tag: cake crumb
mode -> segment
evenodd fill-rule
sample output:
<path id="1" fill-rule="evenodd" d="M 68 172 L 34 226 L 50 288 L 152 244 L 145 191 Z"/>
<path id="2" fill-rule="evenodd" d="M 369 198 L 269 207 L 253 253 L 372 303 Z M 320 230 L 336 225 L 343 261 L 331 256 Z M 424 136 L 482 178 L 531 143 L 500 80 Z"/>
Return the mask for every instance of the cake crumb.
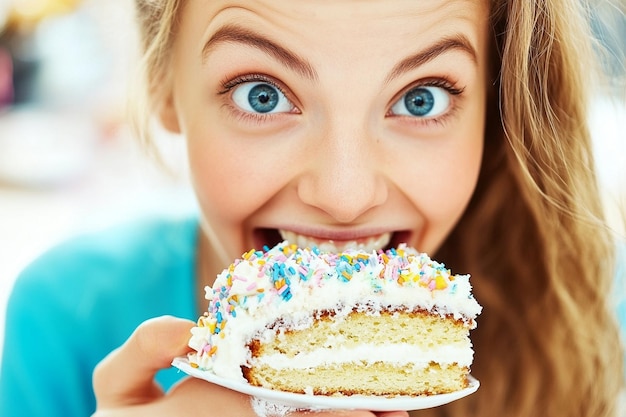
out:
<path id="1" fill-rule="evenodd" d="M 302 411 L 313 413 L 327 411 L 327 409 L 323 408 L 319 409 L 299 408 L 272 402 L 265 399 L 255 397 L 251 397 L 251 405 L 255 414 L 259 417 L 286 417 L 293 412 Z"/>
<path id="2" fill-rule="evenodd" d="M 285 417 L 292 413 L 299 410 L 293 407 L 281 404 L 274 403 L 264 399 L 253 397 L 251 399 L 251 404 L 254 411 L 258 417 Z"/>

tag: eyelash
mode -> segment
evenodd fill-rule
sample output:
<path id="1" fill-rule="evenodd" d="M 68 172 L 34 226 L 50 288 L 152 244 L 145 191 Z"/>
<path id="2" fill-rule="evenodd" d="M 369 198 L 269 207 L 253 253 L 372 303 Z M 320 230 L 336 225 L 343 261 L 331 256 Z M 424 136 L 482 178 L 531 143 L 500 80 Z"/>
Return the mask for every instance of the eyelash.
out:
<path id="1" fill-rule="evenodd" d="M 251 82 L 262 82 L 271 85 L 280 91 L 292 104 L 296 108 L 297 108 L 289 97 L 290 95 L 282 85 L 272 77 L 263 74 L 255 73 L 245 73 L 245 74 L 224 78 L 219 84 L 220 88 L 218 91 L 219 96 L 228 94 L 239 85 Z M 248 112 L 241 109 L 237 106 L 230 103 L 225 104 L 238 119 L 247 122 L 261 123 L 271 118 L 280 116 L 280 113 L 268 113 L 264 114 Z"/>
<path id="2" fill-rule="evenodd" d="M 394 104 L 410 91 L 419 87 L 436 87 L 445 90 L 451 97 L 451 102 L 450 107 L 446 112 L 439 116 L 430 118 L 426 117 L 416 117 L 400 115 L 391 114 L 391 106 L 385 117 L 401 117 L 409 123 L 416 123 L 427 126 L 432 125 L 442 126 L 459 110 L 458 98 L 462 97 L 466 87 L 457 87 L 458 83 L 449 80 L 445 78 L 429 78 L 416 81 L 401 91 L 392 101 L 392 105 Z"/>
<path id="3" fill-rule="evenodd" d="M 434 87 L 441 88 L 447 92 L 452 98 L 450 109 L 440 116 L 430 118 L 424 117 L 425 118 L 398 115 L 391 114 L 391 109 L 387 112 L 386 117 L 402 117 L 410 123 L 418 123 L 426 126 L 431 125 L 442 125 L 459 110 L 459 103 L 456 97 L 461 97 L 465 90 L 465 87 L 456 87 L 457 83 L 444 78 L 431 78 L 420 80 L 406 87 L 401 93 L 397 95 L 393 102 L 396 103 L 400 98 L 411 90 L 420 87 Z M 262 74 L 244 74 L 231 78 L 227 78 L 219 83 L 220 86 L 219 95 L 226 95 L 239 85 L 250 82 L 261 82 L 266 83 L 276 88 L 289 100 L 293 103 L 284 87 L 272 77 Z M 262 114 L 246 112 L 231 104 L 227 106 L 235 112 L 238 117 L 249 121 L 260 122 L 276 116 L 279 114 Z"/>
<path id="4" fill-rule="evenodd" d="M 220 88 L 217 94 L 224 95 L 231 93 L 237 87 L 243 84 L 254 82 L 260 82 L 268 84 L 277 89 L 288 99 L 295 110 L 297 107 L 289 97 L 290 95 L 282 84 L 272 77 L 264 74 L 252 73 L 246 73 L 232 77 L 225 77 L 219 84 Z M 276 117 L 280 117 L 282 113 L 254 113 L 243 110 L 230 101 L 224 104 L 236 118 L 245 123 L 262 123 Z"/>
<path id="5" fill-rule="evenodd" d="M 263 82 L 273 86 L 286 96 L 287 94 L 282 86 L 271 77 L 261 74 L 243 74 L 245 75 L 240 75 L 233 78 L 228 78 L 220 82 L 221 89 L 217 93 L 221 95 L 229 93 L 231 90 L 239 85 L 250 82 Z"/>

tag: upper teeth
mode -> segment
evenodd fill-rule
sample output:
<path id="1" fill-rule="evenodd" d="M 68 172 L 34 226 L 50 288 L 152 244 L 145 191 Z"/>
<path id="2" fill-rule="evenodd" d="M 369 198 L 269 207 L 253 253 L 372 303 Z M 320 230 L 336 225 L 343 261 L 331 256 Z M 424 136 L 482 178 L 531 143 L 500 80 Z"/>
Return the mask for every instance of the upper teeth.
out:
<path id="1" fill-rule="evenodd" d="M 322 251 L 336 253 L 345 251 L 349 249 L 356 249 L 361 251 L 370 252 L 382 249 L 389 244 L 392 234 L 389 232 L 373 237 L 368 238 L 357 242 L 356 240 L 338 242 L 331 240 L 321 240 L 310 237 L 286 230 L 279 230 L 282 239 L 295 244 L 303 248 L 307 248 L 317 247 Z"/>

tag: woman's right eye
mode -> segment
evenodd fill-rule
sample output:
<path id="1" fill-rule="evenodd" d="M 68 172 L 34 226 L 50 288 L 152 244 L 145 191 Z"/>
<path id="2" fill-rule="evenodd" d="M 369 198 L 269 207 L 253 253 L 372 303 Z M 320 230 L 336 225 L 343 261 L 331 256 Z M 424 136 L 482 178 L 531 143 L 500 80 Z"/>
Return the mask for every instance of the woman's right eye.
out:
<path id="1" fill-rule="evenodd" d="M 249 82 L 244 82 L 232 88 L 232 100 L 238 107 L 247 112 L 252 113 L 268 114 L 273 113 L 288 113 L 293 111 L 294 105 L 289 101 L 278 87 L 267 82 L 259 81 L 253 81 Z"/>

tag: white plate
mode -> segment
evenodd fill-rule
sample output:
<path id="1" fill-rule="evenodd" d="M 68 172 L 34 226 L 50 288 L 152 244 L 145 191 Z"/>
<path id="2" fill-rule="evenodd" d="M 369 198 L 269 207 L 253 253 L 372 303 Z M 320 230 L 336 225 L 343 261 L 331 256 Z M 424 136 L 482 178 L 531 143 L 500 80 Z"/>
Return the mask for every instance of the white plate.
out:
<path id="1" fill-rule="evenodd" d="M 428 396 L 401 396 L 388 398 L 379 396 L 363 396 L 359 395 L 345 396 L 328 396 L 299 394 L 274 390 L 253 386 L 244 382 L 234 381 L 219 377 L 208 371 L 203 371 L 190 365 L 187 358 L 175 358 L 172 365 L 189 375 L 254 397 L 278 404 L 301 409 L 319 410 L 326 409 L 357 409 L 373 411 L 386 411 L 415 410 L 435 407 L 449 403 L 474 393 L 479 388 L 480 382 L 469 375 L 469 386 L 462 390 L 450 393 Z"/>

